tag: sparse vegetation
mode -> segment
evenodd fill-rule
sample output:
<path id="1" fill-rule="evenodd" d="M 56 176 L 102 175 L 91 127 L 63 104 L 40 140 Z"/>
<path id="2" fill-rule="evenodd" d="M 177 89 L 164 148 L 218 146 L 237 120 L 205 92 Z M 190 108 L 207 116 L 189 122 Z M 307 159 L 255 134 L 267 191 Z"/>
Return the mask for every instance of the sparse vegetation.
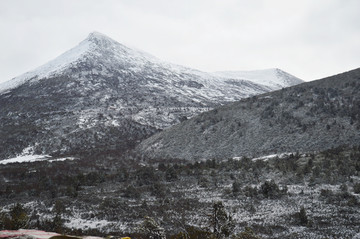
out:
<path id="1" fill-rule="evenodd" d="M 141 238 L 141 232 L 135 232 L 146 214 L 155 220 L 165 231 L 167 238 L 216 238 L 230 236 L 237 238 L 287 238 L 287 227 L 303 227 L 307 230 L 297 233 L 304 236 L 311 232 L 323 236 L 342 235 L 353 236 L 358 227 L 356 221 L 359 217 L 356 209 L 359 204 L 359 196 L 356 191 L 360 175 L 359 157 L 360 147 L 337 148 L 314 154 L 291 154 L 266 160 L 251 160 L 250 158 L 202 161 L 191 163 L 179 160 L 175 161 L 160 160 L 149 161 L 144 164 L 132 159 L 115 157 L 105 160 L 99 156 L 68 162 L 38 162 L 25 165 L 10 164 L 1 166 L 0 173 L 8 182 L 0 184 L 0 201 L 3 208 L 0 218 L 1 228 L 13 228 L 3 223 L 11 218 L 9 213 L 14 201 L 22 202 L 28 217 L 28 226 L 46 230 L 96 235 L 105 235 L 107 230 L 113 231 L 115 235 L 132 235 Z M 104 220 L 110 222 L 96 231 L 76 226 L 82 230 L 69 228 L 73 217 L 79 217 L 87 222 Z M 218 215 L 224 215 L 224 224 L 211 225 L 209 216 L 213 214 L 214 204 L 218 205 Z M 123 233 L 116 225 L 120 222 L 127 231 Z M 211 198 L 218 198 L 219 202 L 214 203 Z M 324 224 L 327 230 L 321 230 Z M 67 192 L 69 187 L 73 193 Z M 36 203 L 39 198 L 42 203 Z M 304 205 L 304 211 L 300 210 Z"/>
<path id="2" fill-rule="evenodd" d="M 0 214 L 0 228 L 6 229 L 15 230 L 22 228 L 27 228 L 28 226 L 29 221 L 29 217 L 27 212 L 25 208 L 19 203 L 17 203 L 12 206 L 11 207 L 8 213 L 4 213 Z"/>

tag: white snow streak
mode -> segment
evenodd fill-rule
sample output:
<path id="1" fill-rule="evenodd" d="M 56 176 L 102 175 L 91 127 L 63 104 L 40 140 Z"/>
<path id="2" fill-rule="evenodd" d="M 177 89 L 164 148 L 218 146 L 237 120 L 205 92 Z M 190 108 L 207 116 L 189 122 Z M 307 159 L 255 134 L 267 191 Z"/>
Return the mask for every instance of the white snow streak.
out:
<path id="1" fill-rule="evenodd" d="M 25 148 L 20 155 L 17 156 L 12 158 L 1 160 L 0 161 L 0 165 L 4 165 L 14 163 L 24 163 L 33 162 L 44 161 L 53 162 L 69 160 L 73 160 L 77 159 L 73 157 L 53 158 L 52 156 L 48 155 L 39 155 L 33 154 L 33 147 L 28 146 L 30 147 Z"/>

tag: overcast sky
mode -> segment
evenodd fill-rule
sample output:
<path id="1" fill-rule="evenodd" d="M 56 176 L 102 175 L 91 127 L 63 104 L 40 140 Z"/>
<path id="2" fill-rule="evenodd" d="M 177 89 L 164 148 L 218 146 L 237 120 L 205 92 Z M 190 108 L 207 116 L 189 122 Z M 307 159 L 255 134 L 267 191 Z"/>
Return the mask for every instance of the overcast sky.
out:
<path id="1" fill-rule="evenodd" d="M 45 63 L 78 44 L 91 32 L 96 31 L 103 33 L 123 44 L 146 51 L 164 60 L 205 71 L 234 70 L 250 70 L 272 68 L 279 68 L 305 80 L 317 79 L 360 67 L 360 0 L 230 0 L 52 0 L 0 0 L 0 82 L 6 81 Z"/>

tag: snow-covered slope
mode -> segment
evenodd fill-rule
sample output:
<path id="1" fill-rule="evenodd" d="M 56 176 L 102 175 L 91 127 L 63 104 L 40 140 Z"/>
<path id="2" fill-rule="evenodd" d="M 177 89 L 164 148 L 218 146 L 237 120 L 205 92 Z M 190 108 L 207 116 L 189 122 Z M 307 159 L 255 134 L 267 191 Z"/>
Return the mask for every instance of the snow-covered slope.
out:
<path id="1" fill-rule="evenodd" d="M 79 45 L 73 48 L 51 61 L 33 70 L 4 83 L 0 84 L 0 93 L 17 87 L 31 80 L 34 82 L 35 81 L 42 78 L 47 78 L 59 74 L 68 67 L 77 62 L 81 60 L 83 56 L 91 50 L 91 42 L 87 39 L 79 44 Z"/>
<path id="2" fill-rule="evenodd" d="M 255 83 L 264 85 L 274 90 L 281 88 L 283 88 L 302 83 L 303 81 L 296 77 L 277 68 L 273 68 L 271 69 L 258 70 L 250 71 L 224 71 L 214 72 L 213 74 L 220 77 L 251 81 Z"/>
<path id="3" fill-rule="evenodd" d="M 36 154 L 63 153 L 76 150 L 96 150 L 99 146 L 103 149 L 122 150 L 132 146 L 144 138 L 156 132 L 214 107 L 246 97 L 270 91 L 279 87 L 266 82 L 260 84 L 252 80 L 245 80 L 232 77 L 224 77 L 165 62 L 147 53 L 129 48 L 100 33 L 91 34 L 77 46 L 44 65 L 0 85 L 0 155 L 16 156 L 26 147 L 34 147 Z"/>

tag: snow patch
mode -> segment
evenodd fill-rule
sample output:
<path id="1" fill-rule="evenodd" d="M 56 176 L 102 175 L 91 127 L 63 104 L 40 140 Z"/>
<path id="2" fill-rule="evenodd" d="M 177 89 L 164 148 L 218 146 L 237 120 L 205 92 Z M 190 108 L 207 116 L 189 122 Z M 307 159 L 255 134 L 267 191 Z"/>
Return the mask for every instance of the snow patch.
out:
<path id="1" fill-rule="evenodd" d="M 41 161 L 56 162 L 68 160 L 74 160 L 77 158 L 71 157 L 58 158 L 52 159 L 52 157 L 48 155 L 24 155 L 22 156 L 18 156 L 16 157 L 3 160 L 0 161 L 0 165 L 4 165 L 14 163 L 20 163 L 37 162 Z"/>
<path id="2" fill-rule="evenodd" d="M 21 155 L 16 157 L 3 160 L 0 161 L 0 164 L 3 165 L 9 164 L 12 163 L 23 163 L 28 162 L 45 161 L 52 157 L 48 155 L 25 155 L 21 156 Z"/>
<path id="3" fill-rule="evenodd" d="M 270 159 L 276 158 L 276 157 L 280 158 L 284 158 L 292 154 L 296 154 L 294 153 L 281 153 L 279 154 L 273 154 L 259 157 L 251 159 L 253 160 L 251 161 L 255 161 L 260 160 L 266 161 Z"/>
<path id="4" fill-rule="evenodd" d="M 283 158 L 287 157 L 292 154 L 296 154 L 294 153 L 278 153 L 280 154 L 275 154 L 267 155 L 255 158 L 252 158 L 252 161 L 262 160 L 265 161 L 278 157 L 279 158 Z M 233 157 L 233 160 L 239 160 L 243 159 L 243 157 Z"/>
<path id="5" fill-rule="evenodd" d="M 106 227 L 110 225 L 114 224 L 114 222 L 110 222 L 106 220 L 87 220 L 79 218 L 69 218 L 71 219 L 67 222 L 65 222 L 65 226 L 69 228 L 73 228 L 80 229 L 78 228 L 85 229 L 96 228 L 98 229 Z"/>
<path id="6" fill-rule="evenodd" d="M 60 162 L 68 160 L 71 161 L 76 160 L 76 158 L 74 157 L 62 157 L 64 158 L 59 158 L 48 160 L 50 162 Z"/>
<path id="7" fill-rule="evenodd" d="M 73 160 L 77 159 L 73 157 L 53 158 L 52 156 L 48 155 L 39 155 L 33 154 L 34 150 L 35 149 L 31 146 L 24 148 L 21 154 L 15 157 L 7 159 L 1 160 L 0 161 L 0 165 L 4 165 L 14 163 L 22 163 L 35 162 L 42 161 L 55 162 L 69 160 Z"/>

